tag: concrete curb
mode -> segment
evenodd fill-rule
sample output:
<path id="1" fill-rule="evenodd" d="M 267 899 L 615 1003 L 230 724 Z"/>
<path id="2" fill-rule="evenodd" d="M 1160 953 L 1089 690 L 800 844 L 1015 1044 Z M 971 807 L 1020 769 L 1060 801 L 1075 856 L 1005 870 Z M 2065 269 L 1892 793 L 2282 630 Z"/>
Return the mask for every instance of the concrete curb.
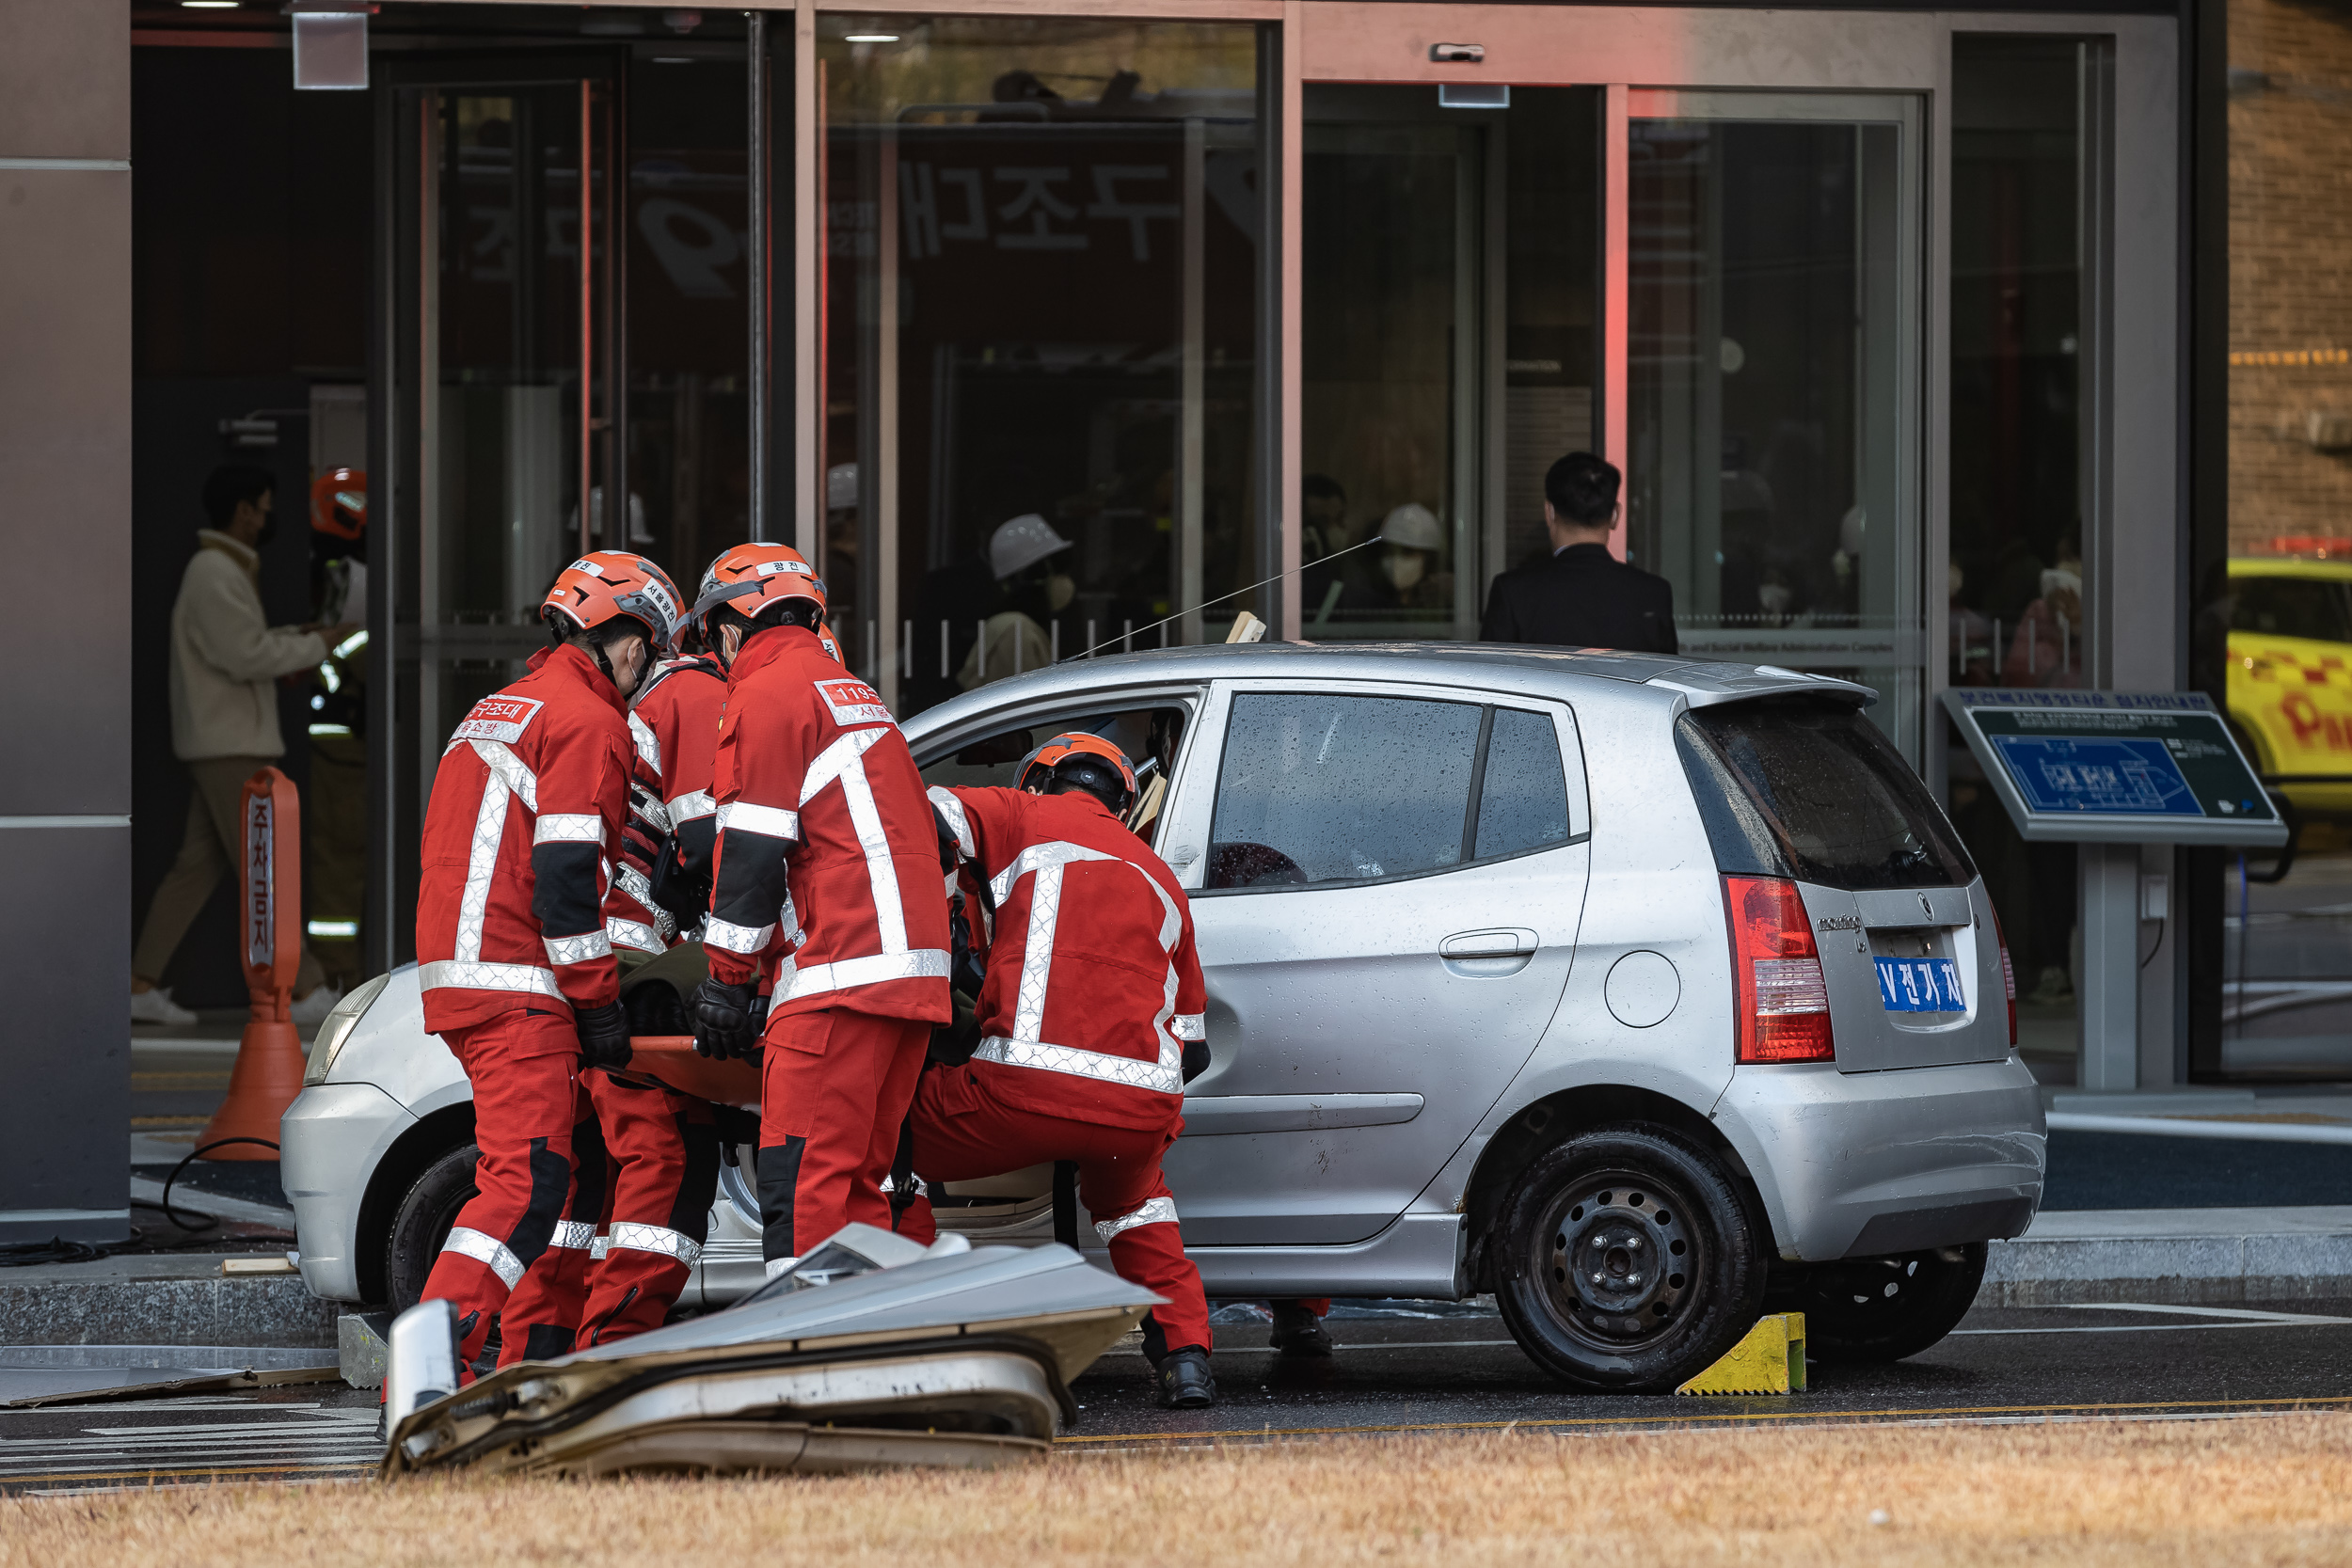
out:
<path id="1" fill-rule="evenodd" d="M 2352 1207 L 2114 1211 L 2044 1213 L 2018 1239 L 1992 1243 L 1979 1307 L 2023 1307 L 2123 1301 L 2169 1305 L 2212 1305 L 2333 1299 L 2352 1296 Z"/>
<path id="2" fill-rule="evenodd" d="M 228 1277 L 220 1274 L 221 1255 L 111 1258 L 96 1263 L 27 1267 L 0 1274 L 0 1344 L 10 1346 L 63 1345 L 199 1345 L 332 1351 L 336 1345 L 338 1306 L 311 1296 L 298 1275 Z"/>

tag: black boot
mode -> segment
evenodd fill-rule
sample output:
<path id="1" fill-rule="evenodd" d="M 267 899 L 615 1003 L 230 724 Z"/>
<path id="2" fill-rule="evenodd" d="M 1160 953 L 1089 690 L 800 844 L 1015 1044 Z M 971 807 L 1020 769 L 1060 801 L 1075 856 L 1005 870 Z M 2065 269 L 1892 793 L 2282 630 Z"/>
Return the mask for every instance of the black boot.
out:
<path id="1" fill-rule="evenodd" d="M 1216 1398 L 1216 1385 L 1210 1367 L 1209 1352 L 1197 1346 L 1188 1346 L 1169 1353 L 1157 1365 L 1155 1382 L 1158 1402 L 1164 1407 L 1175 1409 L 1200 1409 L 1215 1405 Z"/>
<path id="2" fill-rule="evenodd" d="M 1334 1347 L 1321 1319 L 1295 1301 L 1279 1301 L 1272 1304 L 1273 1323 L 1269 1343 L 1287 1358 L 1328 1358 L 1333 1353 Z"/>

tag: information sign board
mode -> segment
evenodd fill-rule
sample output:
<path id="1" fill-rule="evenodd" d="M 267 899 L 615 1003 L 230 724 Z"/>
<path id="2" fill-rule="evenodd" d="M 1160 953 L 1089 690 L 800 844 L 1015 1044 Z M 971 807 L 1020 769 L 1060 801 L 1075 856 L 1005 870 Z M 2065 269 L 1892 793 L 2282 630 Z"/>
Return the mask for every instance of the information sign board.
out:
<path id="1" fill-rule="evenodd" d="M 1951 689 L 1943 693 L 1947 708 L 2023 837 L 2030 842 L 2174 844 L 2274 848 L 2285 844 L 2288 831 L 2219 712 L 2203 693 L 2137 693 L 2053 689 Z"/>

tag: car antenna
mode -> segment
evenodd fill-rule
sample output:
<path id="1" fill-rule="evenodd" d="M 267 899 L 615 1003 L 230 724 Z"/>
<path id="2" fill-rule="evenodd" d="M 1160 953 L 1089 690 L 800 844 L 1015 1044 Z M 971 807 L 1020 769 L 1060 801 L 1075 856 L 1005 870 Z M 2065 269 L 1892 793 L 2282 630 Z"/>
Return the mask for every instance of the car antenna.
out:
<path id="1" fill-rule="evenodd" d="M 1203 610 L 1231 598 L 1245 594 L 1305 569 L 1307 564 L 1318 564 L 1385 541 L 1378 532 L 1371 537 L 1348 547 L 1327 553 L 1313 562 L 1302 562 L 1300 567 L 1291 569 L 1223 595 L 1201 602 L 1194 610 Z M 1181 610 L 1133 632 L 1124 632 L 1059 661 L 1070 662 L 1087 657 L 1101 649 L 1142 632 L 1148 632 L 1194 611 Z"/>

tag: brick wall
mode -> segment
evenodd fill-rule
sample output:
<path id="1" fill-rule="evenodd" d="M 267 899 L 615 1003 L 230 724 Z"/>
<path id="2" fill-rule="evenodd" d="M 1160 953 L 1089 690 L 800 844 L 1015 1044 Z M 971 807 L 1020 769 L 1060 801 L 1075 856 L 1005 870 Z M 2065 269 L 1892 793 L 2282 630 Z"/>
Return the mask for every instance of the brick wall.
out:
<path id="1" fill-rule="evenodd" d="M 2352 8 L 2284 0 L 2232 0 L 2229 8 L 2230 384 L 2231 548 L 2240 554 L 2280 536 L 2352 536 Z"/>

